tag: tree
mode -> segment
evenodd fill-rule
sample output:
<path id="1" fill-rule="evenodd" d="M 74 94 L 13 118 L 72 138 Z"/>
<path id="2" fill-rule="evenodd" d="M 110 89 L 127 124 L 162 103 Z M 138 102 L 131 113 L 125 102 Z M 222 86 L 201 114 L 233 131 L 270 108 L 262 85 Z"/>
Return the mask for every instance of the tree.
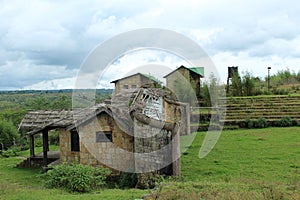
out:
<path id="1" fill-rule="evenodd" d="M 71 97 L 68 96 L 64 94 L 62 94 L 58 96 L 53 102 L 50 107 L 52 109 L 71 109 L 72 107 L 72 102 Z"/>
<path id="2" fill-rule="evenodd" d="M 14 126 L 12 122 L 4 120 L 0 120 L 0 141 L 1 145 L 0 147 L 6 149 L 10 147 L 19 139 L 19 135 L 17 130 L 15 126 Z"/>
<path id="3" fill-rule="evenodd" d="M 232 90 L 232 96 L 241 96 L 242 94 L 242 86 L 241 79 L 238 73 L 235 73 L 231 80 L 232 82 L 231 89 L 232 87 L 231 92 Z"/>
<path id="4" fill-rule="evenodd" d="M 204 101 L 206 106 L 211 106 L 213 107 L 218 105 L 219 103 L 219 98 L 222 97 L 226 97 L 225 92 L 226 91 L 222 90 L 222 86 L 219 84 L 219 80 L 216 78 L 212 72 L 209 77 L 209 81 L 207 83 L 207 81 L 202 84 L 201 93 L 201 97 L 202 97 Z"/>
<path id="5" fill-rule="evenodd" d="M 247 73 L 243 76 L 242 81 L 243 94 L 246 96 L 253 96 L 255 91 L 255 83 L 254 76 L 253 78 L 249 72 L 245 72 Z"/>

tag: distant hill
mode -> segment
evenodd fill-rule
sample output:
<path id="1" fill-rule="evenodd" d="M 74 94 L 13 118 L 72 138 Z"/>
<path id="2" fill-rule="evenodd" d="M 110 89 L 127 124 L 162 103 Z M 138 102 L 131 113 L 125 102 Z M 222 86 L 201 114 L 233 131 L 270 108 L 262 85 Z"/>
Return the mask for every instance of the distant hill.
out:
<path id="1" fill-rule="evenodd" d="M 0 94 L 33 94 L 50 93 L 71 93 L 75 90 L 71 89 L 62 89 L 58 90 L 3 90 L 1 91 L 0 89 Z M 107 89 L 103 88 L 101 89 L 96 89 L 96 94 L 111 93 L 113 92 L 113 89 Z M 92 89 L 84 89 L 87 90 L 94 90 Z M 80 90 L 82 90 L 81 88 Z"/>

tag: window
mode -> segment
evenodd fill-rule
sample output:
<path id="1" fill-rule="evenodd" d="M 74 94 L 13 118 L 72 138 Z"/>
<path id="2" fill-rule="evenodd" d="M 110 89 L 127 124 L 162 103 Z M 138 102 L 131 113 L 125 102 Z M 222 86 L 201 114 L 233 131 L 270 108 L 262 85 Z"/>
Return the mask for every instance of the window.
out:
<path id="1" fill-rule="evenodd" d="M 131 85 L 132 90 L 133 89 L 136 89 L 137 87 L 137 85 Z"/>
<path id="2" fill-rule="evenodd" d="M 96 142 L 112 142 L 112 132 L 110 131 L 98 131 L 100 132 L 96 132 Z"/>
<path id="3" fill-rule="evenodd" d="M 128 89 L 128 85 L 123 85 L 123 89 Z"/>
<path id="4" fill-rule="evenodd" d="M 72 130 L 74 131 L 71 131 L 71 151 L 75 151 L 76 152 L 80 151 L 79 139 L 79 135 L 77 131 L 76 130 Z"/>

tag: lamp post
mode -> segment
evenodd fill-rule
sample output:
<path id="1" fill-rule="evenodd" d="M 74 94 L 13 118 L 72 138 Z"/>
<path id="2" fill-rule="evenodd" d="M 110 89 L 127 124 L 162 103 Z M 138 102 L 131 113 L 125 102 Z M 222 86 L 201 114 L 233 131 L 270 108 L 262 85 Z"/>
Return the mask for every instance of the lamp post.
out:
<path id="1" fill-rule="evenodd" d="M 270 89 L 270 71 L 271 67 L 266 68 L 268 69 L 268 92 Z"/>

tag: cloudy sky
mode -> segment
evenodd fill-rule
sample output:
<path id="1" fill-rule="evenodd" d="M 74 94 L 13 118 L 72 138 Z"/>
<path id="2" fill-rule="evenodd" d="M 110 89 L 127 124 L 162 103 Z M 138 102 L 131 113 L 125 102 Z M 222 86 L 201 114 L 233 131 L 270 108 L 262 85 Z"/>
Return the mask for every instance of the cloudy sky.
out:
<path id="1" fill-rule="evenodd" d="M 300 71 L 300 1 L 264 0 L 187 0 L 183 1 L 171 0 L 156 0 L 148 1 L 144 0 L 104 1 L 87 1 L 81 0 L 71 1 L 46 0 L 42 1 L 36 0 L 27 1 L 19 0 L 0 0 L 0 90 L 31 89 L 50 89 L 73 88 L 76 77 L 82 63 L 92 50 L 98 45 L 116 35 L 124 32 L 142 28 L 162 28 L 177 32 L 195 41 L 203 48 L 214 63 L 218 70 L 222 80 L 226 80 L 226 71 L 228 66 L 238 66 L 241 72 L 248 71 L 257 76 L 264 77 L 267 73 L 267 67 L 272 66 L 271 73 L 288 68 L 295 71 Z M 129 73 L 137 68 L 150 64 L 164 65 L 174 69 L 177 65 L 186 64 L 185 61 L 169 53 L 152 50 L 143 50 L 135 53 L 129 53 L 112 62 L 102 79 L 99 87 L 112 87 L 109 82 Z"/>

